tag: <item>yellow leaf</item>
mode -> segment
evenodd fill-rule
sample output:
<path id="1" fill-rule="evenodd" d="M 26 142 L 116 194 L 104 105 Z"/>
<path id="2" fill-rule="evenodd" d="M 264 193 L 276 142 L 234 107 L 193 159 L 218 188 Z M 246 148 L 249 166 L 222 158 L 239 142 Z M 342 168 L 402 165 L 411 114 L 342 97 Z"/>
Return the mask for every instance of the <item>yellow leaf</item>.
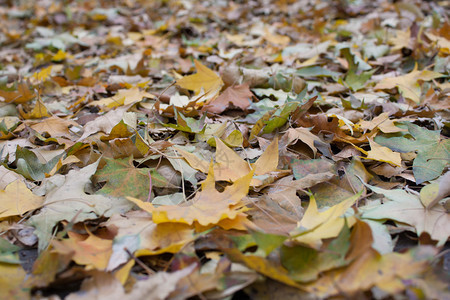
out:
<path id="1" fill-rule="evenodd" d="M 89 105 L 94 106 L 99 106 L 107 109 L 106 110 L 119 106 L 125 106 L 129 104 L 135 103 L 143 100 L 143 98 L 150 98 L 152 99 L 156 97 L 151 94 L 141 90 L 137 87 L 129 89 L 122 89 L 118 90 L 117 94 L 113 96 L 108 98 L 104 98 L 100 100 L 91 102 Z"/>
<path id="2" fill-rule="evenodd" d="M 276 138 L 269 146 L 260 158 L 252 165 L 250 165 L 235 152 L 223 143 L 220 138 L 215 138 L 216 148 L 216 162 L 213 167 L 214 169 L 215 179 L 219 181 L 234 181 L 244 176 L 254 169 L 255 171 L 255 175 L 268 175 L 268 177 L 263 180 L 254 177 L 251 182 L 251 186 L 260 186 L 266 183 L 271 183 L 277 178 L 285 176 L 291 171 L 277 170 L 278 160 L 278 141 Z M 188 152 L 178 148 L 176 149 L 190 165 L 191 167 L 204 173 L 208 173 L 208 162 L 198 157 L 194 154 Z"/>
<path id="3" fill-rule="evenodd" d="M 319 212 L 317 206 L 315 198 L 311 195 L 309 205 L 303 217 L 295 230 L 291 232 L 291 236 L 294 236 L 294 240 L 301 243 L 306 244 L 312 247 L 319 248 L 322 244 L 322 239 L 337 237 L 345 223 L 345 219 L 342 215 L 346 212 L 347 209 L 351 207 L 360 196 L 360 193 L 359 193 L 325 210 L 326 211 Z M 347 222 L 349 226 L 352 226 L 354 222 L 354 218 L 347 218 Z"/>
<path id="4" fill-rule="evenodd" d="M 56 61 L 57 62 L 65 60 L 67 58 L 73 58 L 73 56 L 64 51 L 60 49 L 52 58 L 52 61 Z"/>
<path id="5" fill-rule="evenodd" d="M 444 55 L 444 54 L 448 55 L 450 52 L 450 41 L 447 39 L 443 37 L 438 36 L 431 33 L 426 33 L 427 37 L 433 42 L 437 44 L 437 47 L 439 47 L 440 53 L 440 54 Z"/>
<path id="6" fill-rule="evenodd" d="M 217 91 L 218 93 L 220 89 L 224 84 L 222 80 L 216 73 L 209 69 L 198 61 L 194 60 L 197 72 L 196 74 L 186 76 L 178 80 L 177 79 L 177 84 L 181 87 L 189 90 L 193 90 L 197 94 L 201 93 L 202 88 L 206 92 Z"/>
<path id="7" fill-rule="evenodd" d="M 131 259 L 129 261 L 118 270 L 114 273 L 114 277 L 118 280 L 119 280 L 122 285 L 124 285 L 126 282 L 129 276 L 131 270 L 135 263 L 135 260 Z"/>
<path id="8" fill-rule="evenodd" d="M 30 299 L 29 289 L 24 288 L 23 283 L 26 275 L 27 275 L 22 266 L 13 264 L 0 263 L 0 281 L 1 299 Z"/>
<path id="9" fill-rule="evenodd" d="M 157 224 L 152 221 L 152 217 L 146 212 L 141 210 L 137 210 L 122 214 L 114 214 L 104 225 L 110 231 L 117 232 L 114 239 L 113 252 L 106 270 L 110 271 L 127 262 L 130 258 L 125 248 L 136 256 L 149 255 L 154 255 L 162 253 L 176 253 L 195 238 L 194 231 L 189 225 L 178 223 L 165 223 Z"/>
<path id="10" fill-rule="evenodd" d="M 386 162 L 396 166 L 401 167 L 401 161 L 402 161 L 400 153 L 396 152 L 394 152 L 390 149 L 386 147 L 380 145 L 375 142 L 371 139 L 369 139 L 371 150 L 367 152 L 367 156 L 366 159 L 376 160 L 377 161 Z"/>
<path id="11" fill-rule="evenodd" d="M 32 75 L 31 79 L 36 82 L 43 82 L 47 80 L 51 75 L 52 67 L 51 65 L 46 68 L 39 70 L 41 71 L 36 72 Z"/>
<path id="12" fill-rule="evenodd" d="M 151 214 L 153 221 L 158 224 L 168 222 L 183 223 L 191 225 L 195 222 L 203 226 L 207 226 L 211 224 L 218 224 L 221 220 L 228 219 L 234 219 L 243 213 L 247 209 L 240 201 L 247 195 L 250 183 L 253 176 L 253 171 L 235 181 L 231 186 L 226 187 L 224 191 L 220 192 L 216 190 L 215 185 L 214 171 L 211 163 L 208 176 L 202 184 L 202 191 L 196 194 L 193 200 L 183 204 L 177 205 L 165 205 L 155 208 L 152 204 L 130 197 L 126 198 Z"/>
<path id="13" fill-rule="evenodd" d="M 266 149 L 264 152 L 252 166 L 255 171 L 255 175 L 262 175 L 271 172 L 275 171 L 277 169 L 279 156 L 278 149 L 278 138 L 275 138 L 272 142 Z"/>
<path id="14" fill-rule="evenodd" d="M 5 102 L 10 103 L 14 103 L 19 104 L 27 102 L 31 100 L 36 96 L 34 92 L 30 87 L 29 82 L 20 82 L 17 86 L 17 91 L 6 91 L 0 90 L 0 96 L 2 99 L 3 97 Z"/>
<path id="15" fill-rule="evenodd" d="M 214 164 L 214 172 L 216 180 L 233 181 L 244 176 L 249 173 L 251 169 L 248 163 L 244 160 L 235 152 L 224 144 L 221 139 L 215 137 L 216 147 L 216 164 Z"/>
<path id="16" fill-rule="evenodd" d="M 411 48 L 411 31 L 409 28 L 405 31 L 401 30 L 396 30 L 395 33 L 395 37 L 391 37 L 388 42 L 393 45 L 395 46 L 390 50 L 393 51 L 400 50 L 403 48 Z"/>
<path id="17" fill-rule="evenodd" d="M 417 70 L 417 63 L 414 68 L 410 73 L 403 75 L 395 77 L 391 77 L 382 79 L 373 89 L 391 89 L 397 87 L 399 91 L 404 97 L 413 101 L 418 104 L 422 101 L 420 99 L 421 91 L 421 87 L 418 80 L 429 81 L 433 79 L 438 78 L 443 76 L 443 74 L 436 72 L 426 70 L 420 71 Z"/>
<path id="18" fill-rule="evenodd" d="M 263 257 L 254 255 L 245 255 L 236 249 L 222 249 L 226 254 L 233 262 L 237 262 L 245 264 L 247 267 L 252 269 L 259 273 L 264 275 L 272 279 L 283 283 L 296 288 L 300 288 L 302 287 L 289 277 L 287 270 L 280 266 L 274 264 L 268 260 Z"/>
<path id="19" fill-rule="evenodd" d="M 1 205 L 0 212 L 0 218 L 18 215 L 22 215 L 27 212 L 39 208 L 43 203 L 43 197 L 38 196 L 34 194 L 30 191 L 22 180 L 16 180 L 7 186 L 5 190 L 0 190 L 0 201 Z"/>
<path id="20" fill-rule="evenodd" d="M 20 115 L 25 119 L 38 119 L 48 117 L 50 117 L 50 114 L 49 114 L 47 109 L 43 102 L 42 103 L 41 99 L 38 99 L 35 105 L 31 111 L 27 113 L 25 112 L 20 108 L 19 109 Z"/>
<path id="21" fill-rule="evenodd" d="M 399 122 L 403 120 L 401 119 L 397 119 L 393 120 L 389 119 L 389 114 L 385 112 L 377 116 L 370 121 L 361 120 L 357 125 L 364 131 L 369 130 L 371 131 L 377 128 L 381 130 L 382 132 L 387 133 L 392 133 L 404 131 L 407 131 L 407 129 L 403 129 L 399 127 L 395 126 L 395 122 Z"/>

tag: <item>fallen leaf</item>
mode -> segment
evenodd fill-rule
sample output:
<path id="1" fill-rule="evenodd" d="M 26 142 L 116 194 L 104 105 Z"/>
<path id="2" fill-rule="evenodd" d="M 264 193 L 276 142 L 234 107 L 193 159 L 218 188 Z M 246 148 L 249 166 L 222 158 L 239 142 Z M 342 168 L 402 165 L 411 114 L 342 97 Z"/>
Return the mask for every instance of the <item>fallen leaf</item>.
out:
<path id="1" fill-rule="evenodd" d="M 122 106 L 110 111 L 99 117 L 85 124 L 83 129 L 84 131 L 82 135 L 77 141 L 82 141 L 89 136 L 95 133 L 99 132 L 103 132 L 109 134 L 114 127 L 122 120 L 124 113 L 128 110 L 129 106 Z"/>
<path id="2" fill-rule="evenodd" d="M 369 159 L 389 163 L 395 166 L 401 167 L 401 164 L 402 160 L 399 152 L 394 152 L 388 148 L 380 145 L 373 141 L 374 140 L 369 139 L 371 150 L 366 152 L 367 151 L 364 151 L 367 156 L 365 159 Z"/>
<path id="3" fill-rule="evenodd" d="M 319 248 L 322 244 L 322 239 L 332 238 L 338 236 L 345 224 L 347 219 L 349 226 L 353 225 L 353 217 L 343 217 L 344 213 L 359 199 L 360 194 L 357 194 L 323 211 L 319 212 L 317 206 L 315 198 L 311 195 L 309 205 L 303 217 L 298 223 L 297 228 L 290 233 L 293 239 L 297 242 L 308 245 L 314 248 Z"/>
<path id="4" fill-rule="evenodd" d="M 73 126 L 79 126 L 76 122 L 70 120 L 66 120 L 55 116 L 42 120 L 30 126 L 30 127 L 38 132 L 42 135 L 46 133 L 53 137 L 63 137 L 72 138 L 72 133 L 68 130 Z"/>
<path id="5" fill-rule="evenodd" d="M 193 240 L 194 236 L 192 228 L 186 224 L 174 223 L 163 223 L 157 224 L 152 221 L 152 217 L 146 212 L 142 211 L 132 211 L 123 215 L 115 214 L 106 222 L 102 224 L 112 232 L 116 232 L 113 242 L 112 251 L 113 251 L 108 264 L 107 270 L 110 271 L 115 269 L 122 264 L 129 260 L 129 252 L 133 253 L 137 256 L 146 255 L 155 255 L 161 253 L 177 253 L 187 243 Z"/>
<path id="6" fill-rule="evenodd" d="M 17 84 L 17 90 L 15 91 L 8 91 L 0 90 L 0 97 L 4 98 L 4 101 L 8 103 L 14 103 L 18 104 L 25 103 L 35 98 L 36 94 L 30 89 L 29 82 L 23 82 L 23 81 Z"/>
<path id="7" fill-rule="evenodd" d="M 201 93 L 202 88 L 206 92 L 218 92 L 219 90 L 224 84 L 221 78 L 214 72 L 206 67 L 197 60 L 194 61 L 197 72 L 196 74 L 190 75 L 177 80 L 177 85 L 181 87 L 186 89 L 193 90 L 197 94 Z"/>
<path id="8" fill-rule="evenodd" d="M 23 287 L 23 281 L 25 280 L 26 274 L 24 270 L 20 265 L 4 263 L 0 263 L 0 288 L 2 292 L 1 298 L 6 300 L 7 299 L 30 299 L 30 289 Z"/>
<path id="9" fill-rule="evenodd" d="M 447 172 L 439 178 L 439 182 L 435 182 L 425 186 L 420 190 L 420 199 L 423 205 L 428 209 L 435 205 L 441 200 L 450 195 L 450 185 L 448 184 L 450 181 L 450 172 Z"/>
<path id="10" fill-rule="evenodd" d="M 211 164 L 207 179 L 202 184 L 202 191 L 196 194 L 194 198 L 183 206 L 179 205 L 168 205 L 160 206 L 156 208 L 151 204 L 128 196 L 127 199 L 139 206 L 142 209 L 147 211 L 152 214 L 152 218 L 155 223 L 173 222 L 191 225 L 195 222 L 203 226 L 215 224 L 222 220 L 235 218 L 246 210 L 241 202 L 243 197 L 247 196 L 250 182 L 253 176 L 253 172 L 250 172 L 246 175 L 238 179 L 230 186 L 226 187 L 224 191 L 220 192 L 216 190 L 214 172 Z"/>
<path id="11" fill-rule="evenodd" d="M 232 107 L 236 107 L 246 111 L 250 105 L 253 94 L 250 90 L 248 85 L 241 85 L 231 86 L 225 89 L 218 97 L 214 99 L 205 106 L 204 106 L 203 110 L 214 113 L 219 114 L 226 110 L 227 108 Z"/>
<path id="12" fill-rule="evenodd" d="M 98 182 L 106 181 L 106 185 L 97 193 L 109 195 L 116 197 L 124 197 L 129 196 L 141 199 L 147 199 L 150 192 L 150 180 L 153 187 L 168 187 L 172 185 L 161 175 L 154 169 L 146 168 L 136 168 L 133 164 L 133 156 L 121 159 L 112 159 L 106 158 L 104 167 L 95 173 L 95 177 Z"/>
<path id="13" fill-rule="evenodd" d="M 382 79 L 373 89 L 391 89 L 397 87 L 399 91 L 404 97 L 413 101 L 417 104 L 421 104 L 421 87 L 418 80 L 424 81 L 428 81 L 444 76 L 443 74 L 437 72 L 426 70 L 418 71 L 417 63 L 414 68 L 410 73 L 403 75 L 395 77 L 391 77 Z"/>
<path id="14" fill-rule="evenodd" d="M 288 145 L 293 144 L 300 140 L 300 141 L 304 143 L 313 151 L 315 157 L 317 153 L 317 149 L 314 144 L 316 142 L 321 142 L 320 138 L 312 133 L 311 132 L 311 131 L 306 128 L 301 127 L 299 128 L 290 128 L 285 134 L 282 139 L 284 144 Z"/>
<path id="15" fill-rule="evenodd" d="M 399 189 L 395 190 L 387 190 L 367 185 L 373 192 L 384 195 L 390 201 L 371 207 L 367 207 L 364 211 L 363 218 L 380 220 L 383 219 L 389 219 L 408 224 L 414 227 L 419 237 L 424 231 L 429 234 L 432 239 L 437 241 L 439 245 L 443 245 L 447 240 L 450 235 L 450 229 L 447 225 L 450 221 L 450 216 L 444 207 L 440 205 L 436 205 L 427 209 L 418 196 Z"/>
<path id="16" fill-rule="evenodd" d="M 85 193 L 84 189 L 86 184 L 91 183 L 90 178 L 96 171 L 99 161 L 100 160 L 79 170 L 72 170 L 66 175 L 54 175 L 49 182 L 50 188 L 46 194 L 42 209 L 36 214 L 30 218 L 29 224 L 36 228 L 35 233 L 39 239 L 39 248 L 44 249 L 50 241 L 52 229 L 59 222 L 63 220 L 79 222 L 90 219 L 95 219 L 101 216 L 110 216 L 117 212 L 127 212 L 131 207 L 130 203 L 124 199 L 119 198 L 107 197 L 103 195 L 90 195 Z"/>
<path id="17" fill-rule="evenodd" d="M 148 297 L 157 300 L 163 300 L 168 298 L 170 294 L 177 289 L 177 283 L 183 278 L 193 271 L 196 265 L 193 265 L 172 273 L 162 272 L 158 272 L 146 279 L 137 281 L 130 293 L 126 293 L 119 281 L 111 274 L 107 273 L 95 273 L 93 277 L 85 280 L 82 285 L 80 292 L 71 294 L 65 299 L 72 300 L 76 300 L 90 298 L 107 297 L 113 300 L 124 300 L 141 299 L 144 297 Z"/>
<path id="18" fill-rule="evenodd" d="M 137 87 L 127 89 L 122 89 L 118 90 L 117 94 L 111 97 L 107 98 L 99 99 L 101 100 L 91 102 L 89 105 L 102 107 L 103 110 L 109 110 L 116 107 L 121 106 L 127 106 L 141 101 L 145 98 L 153 99 L 156 97 L 151 94 L 141 90 Z"/>
<path id="19" fill-rule="evenodd" d="M 450 158 L 450 139 L 441 139 L 440 135 L 440 131 L 433 131 L 408 122 L 401 125 L 401 126 L 407 129 L 414 139 L 407 138 L 406 136 L 377 136 L 374 141 L 381 145 L 389 148 L 394 151 L 404 153 L 413 151 L 417 151 L 417 156 L 414 160 L 413 165 L 413 171 L 416 182 L 418 184 L 434 179 L 441 175 Z"/>
<path id="20" fill-rule="evenodd" d="M 307 282 L 317 279 L 322 272 L 345 266 L 349 263 L 345 257 L 350 245 L 349 246 L 350 231 L 348 227 L 344 226 L 338 236 L 332 241 L 327 246 L 322 252 L 315 249 L 304 246 L 289 246 L 283 245 L 280 250 L 280 259 L 282 264 L 289 272 L 290 277 L 294 280 L 300 282 Z"/>
<path id="21" fill-rule="evenodd" d="M 2 203 L 0 215 L 0 218 L 3 218 L 11 216 L 22 216 L 27 212 L 39 208 L 42 204 L 44 200 L 43 197 L 38 196 L 32 193 L 25 184 L 22 180 L 18 179 L 8 184 L 4 190 L 0 190 L 0 202 Z"/>
<path id="22" fill-rule="evenodd" d="M 85 265 L 87 270 L 97 269 L 98 270 L 102 270 L 106 269 L 110 257 L 112 253 L 112 247 L 113 241 L 111 240 L 99 238 L 91 233 L 90 232 L 87 238 L 85 236 L 72 232 L 68 232 L 68 238 L 59 241 L 57 240 L 51 241 L 55 252 L 69 253 L 73 253 L 72 260 L 80 265 Z"/>

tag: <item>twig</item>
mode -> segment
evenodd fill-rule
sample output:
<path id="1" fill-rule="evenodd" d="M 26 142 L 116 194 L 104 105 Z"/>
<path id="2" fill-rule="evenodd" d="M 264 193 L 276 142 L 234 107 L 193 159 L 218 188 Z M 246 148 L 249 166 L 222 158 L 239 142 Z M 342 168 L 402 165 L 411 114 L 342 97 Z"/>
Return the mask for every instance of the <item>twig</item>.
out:
<path id="1" fill-rule="evenodd" d="M 148 275 L 154 275 L 156 272 L 146 265 L 132 253 L 125 247 L 124 249 L 131 258 L 140 266 L 146 271 Z"/>

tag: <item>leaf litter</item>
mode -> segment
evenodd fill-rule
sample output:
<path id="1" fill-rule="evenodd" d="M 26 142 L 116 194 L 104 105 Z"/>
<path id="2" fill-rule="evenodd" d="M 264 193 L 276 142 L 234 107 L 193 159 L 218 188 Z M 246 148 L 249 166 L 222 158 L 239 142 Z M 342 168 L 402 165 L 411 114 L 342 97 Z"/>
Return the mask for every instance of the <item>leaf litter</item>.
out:
<path id="1" fill-rule="evenodd" d="M 131 0 L 118 3 L 83 1 L 3 1 L 0 5 L 0 18 L 5 25 L 0 31 L 0 290 L 0 299 L 110 299 L 187 299 L 294 298 L 317 299 L 331 298 L 386 299 L 394 298 L 447 299 L 448 295 L 449 227 L 449 73 L 450 35 L 445 1 L 354 1 L 316 0 L 284 1 L 149 1 Z"/>

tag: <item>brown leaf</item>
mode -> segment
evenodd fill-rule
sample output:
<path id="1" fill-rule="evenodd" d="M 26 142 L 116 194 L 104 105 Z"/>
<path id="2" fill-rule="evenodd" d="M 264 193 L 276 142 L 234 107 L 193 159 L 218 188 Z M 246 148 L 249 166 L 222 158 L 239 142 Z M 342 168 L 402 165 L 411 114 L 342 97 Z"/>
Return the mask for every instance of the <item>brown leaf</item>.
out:
<path id="1" fill-rule="evenodd" d="M 202 109 L 205 111 L 218 114 L 233 106 L 241 109 L 245 111 L 250 105 L 253 94 L 250 90 L 248 85 L 244 84 L 243 85 L 231 86 L 226 89 L 220 95 L 220 96 L 213 100 L 207 105 Z"/>

